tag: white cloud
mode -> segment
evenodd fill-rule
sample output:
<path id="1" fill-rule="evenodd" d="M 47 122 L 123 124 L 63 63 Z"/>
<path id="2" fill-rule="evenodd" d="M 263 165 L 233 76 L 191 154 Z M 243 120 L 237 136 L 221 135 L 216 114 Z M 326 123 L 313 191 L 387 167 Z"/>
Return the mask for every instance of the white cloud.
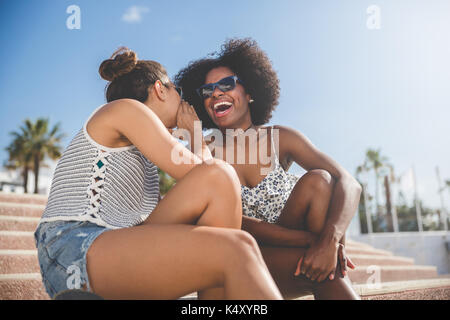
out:
<path id="1" fill-rule="evenodd" d="M 142 21 L 143 15 L 144 14 L 149 12 L 149 8 L 140 6 L 130 6 L 122 16 L 122 20 L 128 23 L 138 23 Z"/>
<path id="2" fill-rule="evenodd" d="M 181 35 L 174 35 L 170 37 L 171 44 L 172 42 L 173 44 L 181 42 L 183 39 Z"/>

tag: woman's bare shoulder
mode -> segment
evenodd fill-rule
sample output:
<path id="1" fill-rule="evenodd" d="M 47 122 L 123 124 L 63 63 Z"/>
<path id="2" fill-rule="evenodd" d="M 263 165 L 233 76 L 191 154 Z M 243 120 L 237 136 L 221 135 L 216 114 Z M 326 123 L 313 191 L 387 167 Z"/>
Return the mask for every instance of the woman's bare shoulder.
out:
<path id="1" fill-rule="evenodd" d="M 104 114 L 108 114 L 110 116 L 116 116 L 124 112 L 133 112 L 133 110 L 141 110 L 148 109 L 144 104 L 136 100 L 132 99 L 120 99 L 113 101 L 106 104 L 102 109 L 103 112 L 104 110 Z"/>
<path id="2" fill-rule="evenodd" d="M 97 142 L 108 147 L 120 147 L 130 145 L 131 143 L 127 138 L 123 136 L 117 128 L 117 123 L 123 119 L 123 112 L 131 113 L 138 112 L 138 109 L 142 108 L 142 103 L 136 100 L 130 99 L 120 99 L 108 103 L 101 107 L 89 120 L 86 125 L 86 129 L 92 138 Z"/>
<path id="3" fill-rule="evenodd" d="M 295 148 L 301 148 L 304 143 L 309 139 L 301 132 L 297 129 L 282 125 L 275 125 L 271 127 L 277 131 L 277 141 L 279 149 L 278 148 L 280 162 L 285 169 L 289 168 L 293 161 L 290 150 L 294 147 Z"/>

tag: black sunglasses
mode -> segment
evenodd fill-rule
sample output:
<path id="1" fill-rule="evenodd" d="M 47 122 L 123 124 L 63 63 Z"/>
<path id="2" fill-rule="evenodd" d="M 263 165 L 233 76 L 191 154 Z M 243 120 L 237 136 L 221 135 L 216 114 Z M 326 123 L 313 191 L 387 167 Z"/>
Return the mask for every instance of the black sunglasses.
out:
<path id="1" fill-rule="evenodd" d="M 163 84 L 164 86 L 169 87 L 173 87 L 177 92 L 182 99 L 183 97 L 183 92 L 182 87 L 175 86 L 175 85 L 171 83 L 169 84 Z"/>
<path id="2" fill-rule="evenodd" d="M 182 87 L 175 86 L 175 89 L 181 98 L 183 99 L 183 92 Z"/>
<path id="3" fill-rule="evenodd" d="M 239 82 L 243 84 L 242 80 L 241 80 L 236 76 L 230 76 L 225 78 L 224 78 L 219 81 L 215 83 L 206 84 L 197 89 L 196 91 L 200 98 L 205 99 L 211 97 L 216 87 L 223 92 L 229 91 L 234 89 L 236 87 L 236 83 Z"/>

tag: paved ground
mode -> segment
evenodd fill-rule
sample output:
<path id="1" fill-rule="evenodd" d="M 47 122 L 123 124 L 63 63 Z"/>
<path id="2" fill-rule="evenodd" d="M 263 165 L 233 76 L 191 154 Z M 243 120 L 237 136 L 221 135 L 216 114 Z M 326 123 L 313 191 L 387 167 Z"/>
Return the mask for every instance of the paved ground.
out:
<path id="1" fill-rule="evenodd" d="M 446 288 L 423 289 L 389 294 L 385 294 L 373 296 L 367 296 L 362 299 L 365 300 L 450 300 L 450 287 L 444 287 Z"/>

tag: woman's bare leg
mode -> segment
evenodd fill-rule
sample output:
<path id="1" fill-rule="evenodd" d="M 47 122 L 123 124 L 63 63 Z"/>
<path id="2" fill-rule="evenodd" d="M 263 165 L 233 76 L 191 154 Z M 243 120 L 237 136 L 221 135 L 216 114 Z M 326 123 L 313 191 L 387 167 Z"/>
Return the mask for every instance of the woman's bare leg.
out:
<path id="1" fill-rule="evenodd" d="M 331 198 L 330 190 L 330 186 L 333 182 L 330 175 L 319 170 L 312 170 L 299 179 L 290 196 L 280 216 L 279 224 L 287 228 L 305 230 L 311 230 L 313 232 L 318 233 L 323 227 L 328 207 L 326 200 L 328 197 L 328 203 Z M 199 299 L 212 300 L 218 300 L 223 299 L 224 295 L 223 288 L 216 288 L 214 289 L 209 289 L 199 293 Z M 278 274 L 279 267 L 276 262 L 272 262 L 272 254 L 266 254 L 265 259 L 270 271 Z M 295 283 L 305 283 L 305 281 L 301 281 L 297 278 Z M 287 284 L 284 288 L 291 290 Z M 296 263 L 301 255 L 298 254 Z M 285 293 L 280 287 L 280 289 L 284 295 Z M 295 269 L 294 268 L 292 274 L 292 279 Z M 304 252 L 301 248 L 299 252 Z M 295 286 L 297 291 L 299 286 Z M 280 250 L 285 248 L 276 248 Z M 285 263 L 283 259 L 281 263 Z M 261 247 L 262 251 L 265 248 Z M 284 258 L 284 255 L 279 258 Z M 287 279 L 278 277 L 280 279 Z"/>
<path id="2" fill-rule="evenodd" d="M 280 216 L 278 223 L 287 228 L 295 228 L 312 232 L 319 235 L 323 229 L 326 221 L 329 206 L 334 189 L 335 182 L 331 175 L 325 170 L 311 170 L 299 179 L 290 196 Z M 339 262 L 336 270 L 334 280 L 326 280 L 320 283 L 314 282 L 303 276 L 298 277 L 295 281 L 289 281 L 290 277 L 279 273 L 285 271 L 280 263 L 269 265 L 269 262 L 276 258 L 290 266 L 293 262 L 296 265 L 301 255 L 297 254 L 288 248 L 279 251 L 275 253 L 269 248 L 262 248 L 263 254 L 271 272 L 275 279 L 280 279 L 282 287 L 279 288 L 285 296 L 285 289 L 287 294 L 301 294 L 302 290 L 297 288 L 303 286 L 310 288 L 316 299 L 359 299 L 359 297 L 353 289 L 350 281 L 347 276 L 342 276 Z"/>
<path id="3" fill-rule="evenodd" d="M 304 255 L 306 248 L 271 247 L 261 246 L 261 251 L 272 276 L 283 295 L 284 299 L 291 299 L 310 294 L 314 294 L 315 299 L 320 300 L 351 300 L 360 299 L 354 290 L 348 277 L 342 277 L 340 271 L 340 267 L 338 264 L 334 280 L 327 279 L 320 283 L 310 280 L 303 275 L 298 276 L 294 276 L 297 263 L 300 257 Z"/>
<path id="4" fill-rule="evenodd" d="M 311 170 L 301 177 L 293 189 L 280 215 L 278 222 L 280 225 L 290 229 L 305 230 L 318 234 L 321 232 L 325 223 L 330 202 L 334 187 L 334 180 L 330 174 L 324 170 Z"/>
<path id="5" fill-rule="evenodd" d="M 342 277 L 338 266 L 334 280 L 327 279 L 320 283 L 312 281 L 303 275 L 297 276 L 293 276 L 299 259 L 303 255 L 307 249 L 303 248 L 260 246 L 263 257 L 270 272 L 283 296 L 284 299 L 294 299 L 306 295 L 313 294 L 317 300 L 350 300 L 359 299 L 359 297 L 352 288 L 350 280 L 346 277 Z M 225 295 L 223 288 L 215 288 L 202 291 L 203 296 L 201 298 L 206 300 L 219 300 L 224 299 Z"/>
<path id="6" fill-rule="evenodd" d="M 106 298 L 151 298 L 172 299 L 194 291 L 210 287 L 220 286 L 224 288 L 226 297 L 234 299 L 277 299 L 281 296 L 265 265 L 255 240 L 248 233 L 238 230 L 219 228 L 185 226 L 173 224 L 193 224 L 232 228 L 241 228 L 241 207 L 239 181 L 233 168 L 223 162 L 218 161 L 212 165 L 201 165 L 193 169 L 171 189 L 141 226 L 106 232 L 96 239 L 88 252 L 88 271 L 92 287 L 98 293 Z"/>
<path id="7" fill-rule="evenodd" d="M 225 228 L 204 227 L 183 225 L 143 225 L 130 228 L 108 231 L 98 237 L 88 251 L 87 266 L 91 287 L 94 292 L 107 299 L 175 299 L 192 292 L 212 287 L 222 286 L 226 299 L 281 299 L 280 294 L 264 263 L 261 263 L 262 257 L 255 241 L 250 235 L 242 231 Z"/>
<path id="8" fill-rule="evenodd" d="M 239 179 L 233 167 L 220 160 L 215 160 L 215 164 L 204 164 L 196 166 L 167 193 L 143 224 L 193 224 L 205 226 L 212 226 L 234 228 L 240 229 L 242 221 L 242 208 Z"/>
<path id="9" fill-rule="evenodd" d="M 330 201 L 331 197 L 330 190 L 333 183 L 331 176 L 322 170 L 311 170 L 299 179 L 290 196 L 279 218 L 279 224 L 287 228 L 301 230 L 308 230 L 312 229 L 311 232 L 318 233 L 323 227 L 325 221 L 328 208 L 328 204 L 326 200 Z M 217 288 L 213 289 L 209 289 L 203 292 L 199 292 L 199 299 L 212 300 L 218 300 L 223 299 L 224 293 L 222 288 Z M 279 267 L 270 267 L 272 261 L 266 259 L 272 259 L 272 255 L 266 255 L 265 260 L 270 270 L 278 273 Z M 283 287 L 290 290 L 288 285 Z M 296 263 L 300 257 L 298 254 Z M 280 288 L 283 294 L 286 293 Z M 274 266 L 278 266 L 275 262 Z M 298 278 L 296 282 L 299 283 Z"/>
<path id="10" fill-rule="evenodd" d="M 314 282 L 302 275 L 295 278 L 294 274 L 299 258 L 305 254 L 306 248 L 294 248 L 262 246 L 260 248 L 266 263 L 284 298 L 290 299 L 313 293 L 316 299 L 355 299 L 359 298 L 351 286 L 350 279 L 342 276 L 338 265 L 334 280 L 327 279 L 321 283 Z M 334 181 L 329 173 L 323 170 L 311 170 L 300 179 L 294 188 L 282 212 L 278 223 L 287 228 L 310 231 L 319 234 L 324 226 L 334 186 Z M 222 288 L 215 288 L 201 292 L 200 299 L 220 300 L 225 296 Z"/>

